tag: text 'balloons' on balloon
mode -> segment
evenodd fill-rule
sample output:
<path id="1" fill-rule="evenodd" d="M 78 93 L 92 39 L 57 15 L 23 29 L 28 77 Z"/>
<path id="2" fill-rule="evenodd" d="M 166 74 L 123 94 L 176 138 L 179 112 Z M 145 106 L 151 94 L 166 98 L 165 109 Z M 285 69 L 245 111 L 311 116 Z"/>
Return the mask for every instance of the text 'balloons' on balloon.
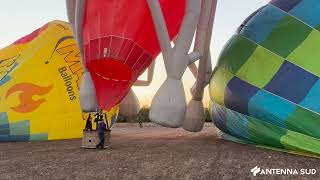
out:
<path id="1" fill-rule="evenodd" d="M 89 113 L 82 113 L 80 108 L 79 93 L 80 81 L 83 75 L 78 47 L 72 35 L 71 27 L 68 23 L 60 21 L 52 21 L 30 34 L 18 40 L 12 44 L 0 50 L 0 141 L 27 141 L 50 140 L 78 138 L 82 137 L 84 127 Z M 108 111 L 104 111 L 107 118 L 109 129 L 116 121 L 120 107 L 116 105 Z"/>

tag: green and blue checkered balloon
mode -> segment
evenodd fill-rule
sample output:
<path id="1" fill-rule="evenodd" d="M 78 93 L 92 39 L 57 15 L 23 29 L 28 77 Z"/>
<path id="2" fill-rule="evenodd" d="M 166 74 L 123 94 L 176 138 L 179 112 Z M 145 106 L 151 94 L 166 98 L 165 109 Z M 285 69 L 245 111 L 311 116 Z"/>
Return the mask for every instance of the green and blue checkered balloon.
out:
<path id="1" fill-rule="evenodd" d="M 225 46 L 212 76 L 210 84 L 211 105 L 210 110 L 214 123 L 222 132 L 223 137 L 230 140 L 247 143 L 279 150 L 312 156 L 320 156 L 320 26 L 320 0 L 273 0 L 267 5 L 259 9 L 246 19 L 234 35 Z"/>

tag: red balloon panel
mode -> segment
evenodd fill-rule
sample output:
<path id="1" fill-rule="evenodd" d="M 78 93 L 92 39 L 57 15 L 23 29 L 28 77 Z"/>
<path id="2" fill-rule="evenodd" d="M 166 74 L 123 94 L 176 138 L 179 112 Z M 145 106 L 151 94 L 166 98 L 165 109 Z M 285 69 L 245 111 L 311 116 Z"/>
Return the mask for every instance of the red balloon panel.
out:
<path id="1" fill-rule="evenodd" d="M 132 85 L 151 63 L 154 58 L 160 53 L 160 49 L 153 23 L 152 17 L 146 0 L 91 0 L 86 2 L 84 19 L 83 24 L 83 39 L 85 59 L 86 64 L 93 78 L 94 83 L 99 104 L 103 109 L 108 110 L 122 100 L 130 89 Z M 172 39 L 178 34 L 185 11 L 186 4 L 185 0 L 159 0 L 165 19 L 170 38 Z M 123 81 L 123 77 L 121 71 L 126 71 L 125 74 L 127 81 Z"/>

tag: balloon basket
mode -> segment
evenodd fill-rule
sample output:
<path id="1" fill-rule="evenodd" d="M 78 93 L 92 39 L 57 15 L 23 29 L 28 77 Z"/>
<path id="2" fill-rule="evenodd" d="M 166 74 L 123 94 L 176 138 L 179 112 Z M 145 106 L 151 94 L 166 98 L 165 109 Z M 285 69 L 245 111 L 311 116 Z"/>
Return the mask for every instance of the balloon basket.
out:
<path id="1" fill-rule="evenodd" d="M 84 130 L 83 132 L 82 145 L 81 147 L 87 149 L 96 149 L 96 145 L 99 143 L 99 139 L 98 134 L 96 130 L 88 131 Z M 105 135 L 105 148 L 108 147 L 110 147 L 111 137 L 111 130 L 106 130 Z"/>

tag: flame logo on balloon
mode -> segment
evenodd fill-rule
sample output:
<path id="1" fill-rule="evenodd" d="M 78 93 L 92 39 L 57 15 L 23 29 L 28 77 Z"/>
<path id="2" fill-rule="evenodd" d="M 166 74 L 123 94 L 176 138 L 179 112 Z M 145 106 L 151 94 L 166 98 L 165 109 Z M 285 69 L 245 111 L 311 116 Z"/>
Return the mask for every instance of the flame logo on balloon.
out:
<path id="1" fill-rule="evenodd" d="M 38 108 L 41 104 L 47 101 L 47 100 L 42 98 L 37 100 L 32 99 L 33 95 L 38 95 L 42 96 L 45 95 L 50 92 L 50 91 L 53 87 L 53 85 L 51 85 L 47 87 L 43 87 L 39 86 L 29 83 L 20 83 L 11 87 L 7 92 L 5 97 L 7 98 L 12 94 L 18 92 L 20 92 L 19 97 L 19 101 L 20 101 L 19 105 L 18 105 L 14 107 L 9 107 L 14 111 L 22 113 L 26 113 L 31 112 Z"/>

